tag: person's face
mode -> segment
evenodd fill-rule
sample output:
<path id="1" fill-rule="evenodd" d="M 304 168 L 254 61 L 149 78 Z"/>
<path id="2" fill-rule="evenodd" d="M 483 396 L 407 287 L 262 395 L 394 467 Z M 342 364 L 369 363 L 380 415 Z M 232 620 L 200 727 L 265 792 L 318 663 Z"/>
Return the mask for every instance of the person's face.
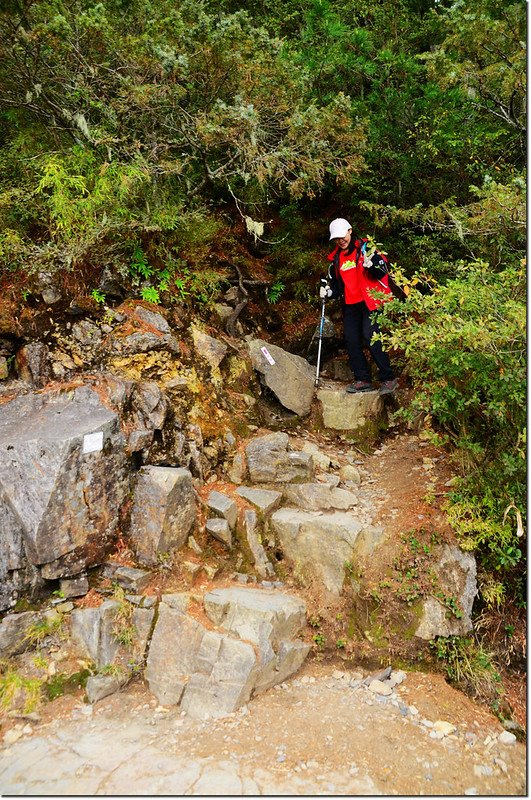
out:
<path id="1" fill-rule="evenodd" d="M 340 250 L 346 250 L 350 244 L 352 233 L 351 227 L 343 237 L 339 237 L 334 239 L 335 244 L 339 247 Z"/>

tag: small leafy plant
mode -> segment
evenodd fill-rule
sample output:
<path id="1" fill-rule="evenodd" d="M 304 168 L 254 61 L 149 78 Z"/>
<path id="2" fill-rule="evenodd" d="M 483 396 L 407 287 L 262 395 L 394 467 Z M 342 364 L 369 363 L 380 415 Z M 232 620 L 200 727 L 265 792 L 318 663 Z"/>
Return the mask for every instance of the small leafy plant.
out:
<path id="1" fill-rule="evenodd" d="M 143 300 L 149 302 L 156 304 L 160 304 L 160 294 L 157 288 L 151 287 L 143 287 L 140 293 Z"/>
<path id="2" fill-rule="evenodd" d="M 272 305 L 277 303 L 285 289 L 285 284 L 281 280 L 277 279 L 267 290 L 266 295 L 268 302 Z"/>

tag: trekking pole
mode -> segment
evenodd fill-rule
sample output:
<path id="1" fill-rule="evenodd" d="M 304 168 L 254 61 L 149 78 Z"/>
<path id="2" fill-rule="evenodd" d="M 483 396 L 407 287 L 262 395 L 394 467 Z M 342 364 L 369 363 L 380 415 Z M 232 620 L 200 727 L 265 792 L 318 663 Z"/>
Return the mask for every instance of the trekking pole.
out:
<path id="1" fill-rule="evenodd" d="M 320 322 L 319 329 L 318 352 L 316 373 L 315 384 L 316 388 L 319 384 L 319 376 L 321 355 L 322 339 L 324 326 L 326 297 L 322 297 L 322 305 Z M 327 280 L 322 278 L 320 282 L 322 286 L 327 286 Z"/>

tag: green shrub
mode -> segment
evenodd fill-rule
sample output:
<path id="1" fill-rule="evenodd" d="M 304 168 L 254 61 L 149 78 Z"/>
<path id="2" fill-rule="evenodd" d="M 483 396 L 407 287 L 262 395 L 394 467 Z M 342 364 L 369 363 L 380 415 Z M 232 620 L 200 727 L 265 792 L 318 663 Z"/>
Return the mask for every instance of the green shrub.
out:
<path id="1" fill-rule="evenodd" d="M 388 350 L 401 348 L 416 392 L 406 415 L 412 418 L 420 414 L 439 434 L 439 440 L 451 446 L 460 476 L 449 495 L 448 511 L 451 522 L 464 548 L 477 551 L 484 566 L 490 570 L 513 570 L 521 561 L 524 550 L 520 537 L 525 517 L 526 463 L 525 459 L 526 419 L 525 271 L 522 263 L 495 273 L 484 261 L 459 264 L 454 278 L 442 286 L 432 280 L 430 294 L 423 294 L 412 284 L 407 304 L 389 303 L 383 313 L 385 332 L 382 337 Z"/>
<path id="2" fill-rule="evenodd" d="M 483 645 L 472 638 L 451 636 L 449 637 L 440 637 L 430 642 L 430 647 L 437 659 L 442 665 L 450 682 L 489 703 L 495 712 L 498 709 L 503 692 L 501 677 L 493 661 L 493 655 L 486 650 Z"/>

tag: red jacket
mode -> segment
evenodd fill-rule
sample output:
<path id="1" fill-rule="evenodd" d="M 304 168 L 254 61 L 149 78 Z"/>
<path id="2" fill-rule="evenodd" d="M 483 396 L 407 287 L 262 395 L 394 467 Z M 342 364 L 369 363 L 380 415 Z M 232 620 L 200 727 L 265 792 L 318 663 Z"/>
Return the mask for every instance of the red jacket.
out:
<path id="1" fill-rule="evenodd" d="M 392 292 L 389 287 L 388 276 L 388 261 L 386 257 L 377 251 L 372 257 L 372 265 L 370 269 L 363 267 L 364 255 L 362 248 L 367 239 L 355 240 L 344 255 L 343 259 L 339 259 L 342 252 L 337 246 L 327 258 L 331 263 L 329 269 L 329 278 L 332 291 L 332 297 L 341 297 L 345 303 L 345 286 L 340 267 L 340 261 L 355 261 L 358 272 L 358 282 L 362 298 L 370 311 L 376 310 L 386 299 L 373 296 L 372 292 L 384 293 L 392 298 Z"/>

